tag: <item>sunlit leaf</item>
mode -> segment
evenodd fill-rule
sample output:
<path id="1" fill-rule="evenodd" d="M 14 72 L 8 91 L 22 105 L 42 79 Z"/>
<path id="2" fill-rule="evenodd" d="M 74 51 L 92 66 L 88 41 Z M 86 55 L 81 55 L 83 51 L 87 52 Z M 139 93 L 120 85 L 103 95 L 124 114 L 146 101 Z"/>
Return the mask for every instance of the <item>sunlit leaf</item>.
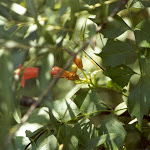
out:
<path id="1" fill-rule="evenodd" d="M 104 37 L 113 39 L 114 38 L 115 38 L 124 33 L 125 31 L 130 30 L 129 26 L 125 23 L 121 17 L 117 16 L 114 18 L 110 18 L 109 22 L 107 24 L 104 29 L 103 29 L 101 33 L 105 36 Z"/>
<path id="2" fill-rule="evenodd" d="M 146 47 L 150 48 L 150 35 L 148 31 L 149 31 L 150 21 L 150 19 L 145 19 L 147 20 L 144 20 L 138 24 L 135 28 L 135 32 L 134 30 L 136 39 L 138 45 L 142 47 Z"/>
<path id="3" fill-rule="evenodd" d="M 114 134 L 116 134 L 116 138 L 113 139 L 114 140 L 108 141 L 105 145 L 105 147 L 108 149 L 121 149 L 122 146 L 126 136 L 126 132 L 124 128 L 122 123 L 113 116 L 115 115 L 110 115 L 108 116 L 102 121 L 99 129 L 99 133 L 100 135 L 104 134 L 109 135 L 110 140 L 111 139 L 111 135 L 112 133 L 112 138 L 114 137 Z"/>
<path id="4" fill-rule="evenodd" d="M 58 143 L 56 138 L 53 134 L 52 135 L 50 131 L 47 131 L 45 132 L 40 136 L 39 137 L 35 142 L 35 143 L 32 147 L 33 149 L 37 149 L 37 148 L 41 150 L 57 150 L 58 148 Z"/>
<path id="5" fill-rule="evenodd" d="M 17 123 L 21 123 L 21 113 L 20 109 L 16 108 L 14 111 L 14 115 L 13 113 L 14 118 Z"/>
<path id="6" fill-rule="evenodd" d="M 52 111 L 55 117 L 59 120 L 63 121 L 67 121 L 71 119 L 76 117 L 80 112 L 79 108 L 78 108 L 74 102 L 70 99 L 64 99 L 60 100 L 57 100 L 52 103 L 51 108 Z"/>
<path id="7" fill-rule="evenodd" d="M 74 128 L 72 130 L 73 134 L 79 139 L 79 142 L 78 143 L 83 145 L 83 147 L 86 145 L 88 145 L 89 141 L 94 138 L 98 136 L 98 132 L 94 126 L 94 124 L 92 124 L 88 118 L 84 117 L 84 118 L 80 120 L 75 124 L 74 123 Z"/>
<path id="8" fill-rule="evenodd" d="M 124 113 L 127 109 L 127 106 L 125 102 L 123 102 L 118 105 L 116 107 L 114 111 L 115 111 L 115 115 L 119 116 L 120 115 Z"/>
<path id="9" fill-rule="evenodd" d="M 99 96 L 98 93 L 94 92 L 96 91 L 90 90 L 87 94 L 82 104 L 80 109 L 84 112 L 89 113 L 97 112 L 101 112 L 107 108 L 106 106 Z"/>
<path id="10" fill-rule="evenodd" d="M 67 94 L 65 97 L 67 99 L 68 98 L 72 98 L 74 95 L 82 86 L 80 83 L 79 85 L 75 85 Z M 76 103 L 76 102 L 75 101 L 75 103 Z M 78 105 L 77 104 L 77 106 L 78 106 Z"/>
<path id="11" fill-rule="evenodd" d="M 109 142 L 117 137 L 121 136 L 122 135 L 118 135 L 114 133 L 110 133 L 110 134 L 107 135 L 107 134 L 102 135 L 89 141 L 87 145 L 84 147 L 87 147 L 83 149 L 85 150 L 90 150 L 99 146 L 107 142 Z"/>
<path id="12" fill-rule="evenodd" d="M 29 118 L 27 122 L 30 123 L 36 123 L 40 125 L 46 125 L 50 123 L 50 120 L 48 112 L 47 114 L 48 108 L 44 107 L 40 107 L 42 108 L 38 108 L 34 110 L 32 114 Z"/>
<path id="13" fill-rule="evenodd" d="M 131 7 L 143 9 L 147 7 L 150 7 L 150 1 L 146 0 L 138 1 L 140 0 L 133 0 L 131 4 Z"/>
<path id="14" fill-rule="evenodd" d="M 88 118 L 84 118 L 80 120 L 77 123 L 68 125 L 66 124 L 62 126 L 61 126 L 60 130 L 60 134 L 59 138 L 63 138 L 61 139 L 63 142 L 65 150 L 66 149 L 76 149 L 76 150 L 80 149 L 84 149 L 86 144 L 87 146 L 88 144 L 88 142 L 92 139 L 96 137 L 97 137 L 98 133 L 94 126 L 90 121 Z"/>
<path id="15" fill-rule="evenodd" d="M 24 149 L 30 142 L 29 138 L 32 137 L 32 138 L 36 136 L 33 135 L 36 134 L 38 132 L 42 129 L 47 125 L 50 124 L 50 120 L 48 112 L 48 108 L 44 107 L 40 108 L 38 108 L 35 110 L 33 112 L 30 116 L 27 122 L 23 124 L 19 130 L 17 132 L 14 139 L 14 143 L 15 143 L 18 149 Z M 22 140 L 22 142 L 20 143 L 17 142 L 20 140 Z M 9 146 L 12 147 L 14 147 L 14 145 Z M 26 137 L 27 136 L 29 137 Z"/>
<path id="16" fill-rule="evenodd" d="M 85 98 L 87 95 L 89 91 L 89 89 L 84 89 L 86 90 L 81 89 L 83 90 L 80 90 L 76 96 L 74 101 L 75 103 L 78 107 L 79 108 L 80 108 L 85 99 Z"/>
<path id="17" fill-rule="evenodd" d="M 18 137 L 14 137 L 14 139 L 13 143 L 9 144 L 8 149 L 9 150 L 16 150 L 16 147 L 18 150 L 21 149 L 25 149 L 26 145 L 30 143 L 30 141 L 27 137 L 21 136 L 16 136 Z"/>
<path id="18" fill-rule="evenodd" d="M 50 120 L 48 112 L 48 108 L 44 107 L 40 108 L 37 108 L 37 109 L 33 111 L 32 115 L 31 115 L 26 123 L 18 130 L 16 135 L 19 136 L 26 136 L 26 135 L 25 131 L 28 130 L 32 132 L 33 132 L 42 127 L 49 124 L 50 122 Z"/>

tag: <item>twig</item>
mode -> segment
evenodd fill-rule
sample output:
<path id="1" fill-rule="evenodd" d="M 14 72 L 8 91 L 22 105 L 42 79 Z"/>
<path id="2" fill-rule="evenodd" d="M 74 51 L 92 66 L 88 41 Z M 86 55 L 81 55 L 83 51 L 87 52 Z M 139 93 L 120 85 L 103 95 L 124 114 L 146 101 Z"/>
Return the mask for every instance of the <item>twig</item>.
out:
<path id="1" fill-rule="evenodd" d="M 20 104 L 21 106 L 30 107 L 32 104 L 33 106 L 33 102 L 34 104 L 37 100 L 35 98 L 24 96 L 22 96 L 20 100 Z M 38 105 L 37 107 L 39 107 Z"/>
<path id="2" fill-rule="evenodd" d="M 74 53 L 71 58 L 68 62 L 64 67 L 62 71 L 57 75 L 55 79 L 53 79 L 51 83 L 48 86 L 43 92 L 39 98 L 39 100 L 31 105 L 31 106 L 27 112 L 23 117 L 21 123 L 14 129 L 13 133 L 9 135 L 8 139 L 6 140 L 5 147 L 7 147 L 12 140 L 15 134 L 20 128 L 28 119 L 32 113 L 36 108 L 46 97 L 49 92 L 50 91 L 51 91 L 54 86 L 57 82 L 62 74 L 63 74 L 64 70 L 67 70 L 70 66 L 72 62 L 75 58 L 77 54 L 84 50 L 89 44 L 93 37 L 92 38 L 85 42 L 82 47 L 77 51 L 79 52 Z M 125 6 L 128 1 L 129 0 L 122 0 L 122 3 L 112 12 L 108 18 L 111 17 L 113 17 L 121 10 L 123 6 Z M 108 19 L 100 25 L 97 29 L 97 33 L 102 32 L 100 31 L 104 28 L 108 21 Z"/>

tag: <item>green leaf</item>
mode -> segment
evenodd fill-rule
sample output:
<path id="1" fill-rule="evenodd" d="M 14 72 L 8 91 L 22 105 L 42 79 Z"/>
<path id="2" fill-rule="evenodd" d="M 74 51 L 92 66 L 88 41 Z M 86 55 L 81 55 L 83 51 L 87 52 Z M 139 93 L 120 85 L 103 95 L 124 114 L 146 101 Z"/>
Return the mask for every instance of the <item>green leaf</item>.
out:
<path id="1" fill-rule="evenodd" d="M 118 120 L 113 116 L 115 115 L 110 114 L 112 115 L 107 116 L 101 123 L 99 130 L 99 134 L 101 135 L 104 134 L 109 135 L 110 139 L 111 137 L 112 132 L 113 134 L 113 138 L 115 133 L 116 134 L 116 138 L 115 138 L 112 140 L 107 142 L 107 144 L 105 144 L 106 148 L 109 149 L 121 149 L 123 145 L 126 135 L 126 132 L 124 128 L 123 129 L 123 124 Z"/>
<path id="2" fill-rule="evenodd" d="M 1 31 L 0 38 L 3 39 L 10 39 L 10 33 L 6 32 L 5 27 L 2 25 L 0 25 L 0 33 Z"/>
<path id="3" fill-rule="evenodd" d="M 58 128 L 58 124 L 57 120 L 54 116 L 51 110 L 49 110 L 49 114 L 51 121 L 51 128 L 58 130 L 59 126 Z"/>
<path id="4" fill-rule="evenodd" d="M 50 124 L 50 120 L 49 115 L 47 112 L 48 112 L 48 108 L 44 107 L 40 108 L 38 108 L 35 110 L 33 112 L 30 116 L 27 122 L 23 125 L 22 125 L 20 129 L 18 130 L 16 135 L 19 136 L 24 136 L 25 138 L 26 134 L 25 131 L 28 130 L 32 132 L 33 132 L 42 127 L 46 125 Z"/>
<path id="5" fill-rule="evenodd" d="M 57 133 L 57 137 L 58 141 L 62 141 L 60 142 L 64 144 L 64 148 L 62 148 L 68 150 L 71 149 L 75 149 L 76 150 L 77 145 L 78 141 L 77 137 L 76 139 L 73 133 L 72 135 L 72 125 L 65 124 L 60 126 L 59 127 L 59 131 Z"/>
<path id="6" fill-rule="evenodd" d="M 146 9 L 147 6 L 148 7 L 150 7 L 150 1 L 147 0 L 143 0 L 142 3 Z"/>
<path id="7" fill-rule="evenodd" d="M 123 102 L 118 105 L 116 107 L 114 111 L 114 114 L 118 116 L 122 114 L 126 111 L 127 111 L 127 106 L 125 102 Z"/>
<path id="8" fill-rule="evenodd" d="M 107 108 L 106 106 L 99 96 L 98 93 L 94 92 L 96 91 L 90 90 L 89 91 L 86 96 L 82 104 L 80 109 L 84 112 L 86 113 L 101 112 Z"/>
<path id="9" fill-rule="evenodd" d="M 28 137 L 29 138 L 31 142 L 36 141 L 39 137 L 41 135 L 45 132 L 47 131 L 47 127 L 42 127 L 38 129 L 33 132 L 29 131 L 31 130 L 26 130 L 25 133 L 26 133 L 26 137 Z"/>
<path id="10" fill-rule="evenodd" d="M 32 17 L 36 19 L 38 15 L 38 10 L 37 12 L 36 4 L 35 0 L 26 0 L 27 7 L 32 16 Z"/>
<path id="11" fill-rule="evenodd" d="M 27 122 L 23 124 L 20 128 L 16 133 L 14 140 L 14 144 L 15 143 L 17 148 L 20 149 L 24 149 L 26 145 L 30 143 L 30 142 L 29 138 L 31 137 L 32 138 L 34 137 L 34 133 L 35 134 L 42 129 L 47 125 L 50 124 L 50 120 L 49 115 L 47 112 L 48 112 L 48 108 L 44 107 L 40 108 L 38 108 L 35 110 L 33 112 L 30 116 Z M 22 140 L 23 141 L 18 144 L 18 142 L 21 138 Z M 27 135 L 28 137 L 26 137 Z"/>
<path id="12" fill-rule="evenodd" d="M 42 31 L 44 32 L 43 35 L 47 43 L 54 45 L 55 43 L 51 34 L 47 31 Z"/>
<path id="13" fill-rule="evenodd" d="M 35 144 L 33 144 L 32 148 L 36 150 L 36 149 L 45 150 L 57 150 L 58 148 L 58 143 L 56 137 L 52 134 L 51 133 L 51 132 L 47 130 L 46 132 L 45 132 L 41 135 L 39 137 L 35 142 Z"/>
<path id="14" fill-rule="evenodd" d="M 87 0 L 83 0 L 86 4 L 90 5 L 94 5 L 98 3 L 100 2 L 97 0 L 91 1 Z"/>
<path id="15" fill-rule="evenodd" d="M 130 28 L 124 21 L 121 17 L 117 16 L 114 18 L 109 18 L 109 20 L 105 27 L 101 32 L 104 36 L 104 37 L 108 38 L 113 39 L 119 36 L 125 32 L 125 31 L 130 30 Z"/>
<path id="16" fill-rule="evenodd" d="M 109 133 L 111 134 L 105 134 L 95 138 L 89 141 L 87 145 L 85 146 L 84 150 L 91 150 L 97 147 L 98 146 L 99 146 L 107 142 L 109 142 L 117 137 L 120 137 L 122 135 L 118 135 L 114 133 Z"/>
<path id="17" fill-rule="evenodd" d="M 30 140 L 26 137 L 21 136 L 17 136 L 16 138 L 16 135 L 13 139 L 13 142 L 9 144 L 8 149 L 9 150 L 25 150 L 26 145 L 30 143 Z"/>
<path id="18" fill-rule="evenodd" d="M 79 142 L 79 144 L 82 144 L 84 148 L 86 144 L 88 144 L 90 140 L 98 136 L 98 133 L 95 127 L 94 126 L 88 118 L 84 117 L 75 124 L 74 123 L 74 128 L 72 130 L 73 134 L 78 138 Z"/>
<path id="19" fill-rule="evenodd" d="M 79 91 L 79 90 L 82 86 L 82 84 L 78 84 L 76 85 L 69 91 L 65 97 L 65 99 L 72 98 L 77 91 Z"/>
<path id="20" fill-rule="evenodd" d="M 27 122 L 30 123 L 35 123 L 43 126 L 49 124 L 50 122 L 49 114 L 46 112 L 48 112 L 48 108 L 46 107 L 40 107 L 42 108 L 38 108 L 34 110 L 32 114 L 29 118 Z"/>
<path id="21" fill-rule="evenodd" d="M 108 41 L 107 43 L 102 50 L 102 52 L 97 55 L 100 56 L 102 58 L 103 62 L 103 63 L 105 66 L 109 66 L 113 67 L 121 64 L 125 61 L 126 57 L 132 53 L 133 53 L 133 48 L 131 44 L 130 46 L 130 44 L 126 42 L 116 41 Z"/>
<path id="22" fill-rule="evenodd" d="M 140 58 L 141 72 L 142 74 L 148 76 L 146 77 L 150 77 L 150 50 L 149 49 L 145 49 L 142 51 L 140 51 L 140 56 L 139 60 Z"/>
<path id="23" fill-rule="evenodd" d="M 141 77 L 138 83 L 135 87 L 133 91 L 130 92 L 128 100 L 128 104 L 130 113 L 132 117 L 136 117 L 138 120 L 139 125 L 141 128 L 143 116 L 148 114 L 150 107 L 150 94 L 149 90 L 150 86 L 150 79 L 146 77 Z"/>
<path id="24" fill-rule="evenodd" d="M 0 4 L 0 16 L 2 16 L 8 19 L 8 20 L 11 19 L 10 10 L 6 7 L 5 6 Z"/>
<path id="25" fill-rule="evenodd" d="M 91 37 L 95 35 L 96 33 L 96 25 L 94 24 L 90 24 L 89 23 L 88 28 L 89 34 L 88 32 L 89 36 L 90 37 Z"/>
<path id="26" fill-rule="evenodd" d="M 146 0 L 138 1 L 140 0 L 133 0 L 131 6 L 131 7 L 143 9 L 147 7 L 150 7 L 150 1 Z"/>
<path id="27" fill-rule="evenodd" d="M 74 124 L 65 124 L 61 126 L 60 131 L 59 138 L 61 138 L 61 140 L 64 145 L 64 149 L 71 150 L 69 149 L 73 149 L 77 150 L 82 149 L 87 145 L 90 140 L 98 136 L 98 133 L 94 126 L 88 118 L 85 117 L 81 119 L 76 123 Z"/>
<path id="28" fill-rule="evenodd" d="M 67 20 L 64 26 L 64 28 L 66 28 L 68 29 L 67 34 L 68 32 L 69 38 L 70 40 L 72 38 L 75 27 L 77 19 L 77 18 L 74 14 L 73 12 L 70 16 L 72 18 L 69 20 Z M 64 29 L 64 30 L 65 30 L 65 29 Z"/>
<path id="29" fill-rule="evenodd" d="M 12 123 L 11 121 L 12 121 L 14 109 L 14 102 L 15 100 L 12 88 L 13 87 L 12 85 L 13 69 L 13 65 L 11 61 L 11 53 L 5 49 L 0 49 L 0 123 L 0 136 L 1 146 L 0 148 L 4 149 L 6 148 L 3 148 L 3 144 L 5 143 L 5 139 L 8 135 L 8 133 L 11 127 Z"/>
<path id="30" fill-rule="evenodd" d="M 138 24 L 135 28 L 134 32 L 135 32 L 136 41 L 139 46 L 144 47 L 150 48 L 150 35 L 148 31 L 149 31 L 150 23 L 150 19 L 146 19 L 144 20 Z"/>
<path id="31" fill-rule="evenodd" d="M 78 108 L 74 102 L 70 99 L 66 99 L 61 100 L 57 100 L 53 102 L 50 109 L 52 110 L 53 114 L 58 120 L 65 121 L 71 120 L 71 119 L 76 117 L 80 112 L 79 108 Z"/>
<path id="32" fill-rule="evenodd" d="M 46 0 L 46 6 L 49 7 L 49 5 L 51 9 L 54 9 L 55 4 L 55 0 Z"/>
<path id="33" fill-rule="evenodd" d="M 125 65 L 121 64 L 121 65 L 114 67 L 111 68 L 104 71 L 104 73 L 107 77 L 108 76 L 115 82 L 122 87 L 126 86 L 128 83 L 132 75 L 136 73 L 129 67 Z"/>
<path id="34" fill-rule="evenodd" d="M 107 86 L 106 84 L 107 88 L 112 89 L 115 91 L 116 91 L 120 92 L 122 89 L 122 87 L 117 84 L 118 83 L 113 82 L 113 80 L 109 81 L 108 80 Z"/>
<path id="35" fill-rule="evenodd" d="M 15 108 L 14 113 L 13 115 L 15 120 L 17 123 L 21 123 L 21 112 L 19 108 Z"/>
<path id="36" fill-rule="evenodd" d="M 39 77 L 38 75 L 40 87 L 40 92 L 43 92 L 44 89 L 47 88 L 48 85 L 50 81 L 51 76 L 50 75 L 50 71 L 52 68 L 54 64 L 54 57 L 52 53 L 46 53 L 42 55 L 44 56 L 40 58 L 42 59 L 38 59 L 38 62 L 37 63 L 41 65 L 41 67 L 39 71 Z"/>
<path id="37" fill-rule="evenodd" d="M 76 95 L 75 99 L 74 100 L 74 101 L 78 107 L 79 108 L 80 108 L 85 99 L 86 95 L 87 96 L 89 89 L 81 89 Z"/>

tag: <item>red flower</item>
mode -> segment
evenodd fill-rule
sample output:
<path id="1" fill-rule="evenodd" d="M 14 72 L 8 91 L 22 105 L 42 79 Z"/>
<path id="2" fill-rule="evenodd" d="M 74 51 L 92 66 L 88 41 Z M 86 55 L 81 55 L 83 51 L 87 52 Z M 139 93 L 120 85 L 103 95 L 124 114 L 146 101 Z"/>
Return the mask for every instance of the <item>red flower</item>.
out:
<path id="1" fill-rule="evenodd" d="M 37 77 L 38 75 L 38 73 L 39 69 L 34 67 L 30 67 L 22 68 L 22 66 L 18 66 L 20 67 L 18 68 L 14 71 L 14 74 L 20 75 L 21 72 L 23 72 L 23 75 L 21 81 L 21 86 L 24 87 L 25 85 L 25 80 Z"/>

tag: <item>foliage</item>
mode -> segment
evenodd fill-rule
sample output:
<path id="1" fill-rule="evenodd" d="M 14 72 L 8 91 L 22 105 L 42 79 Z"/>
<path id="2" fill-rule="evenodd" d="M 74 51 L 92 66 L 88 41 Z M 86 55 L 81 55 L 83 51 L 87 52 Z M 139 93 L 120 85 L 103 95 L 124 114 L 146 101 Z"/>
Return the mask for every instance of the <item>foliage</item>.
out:
<path id="1" fill-rule="evenodd" d="M 128 0 L 96 0 L 92 1 L 86 0 L 38 0 L 11 0 L 1 0 L 0 5 L 0 105 L 0 142 L 1 140 L 0 150 L 6 149 L 11 150 L 33 149 L 48 150 L 91 150 L 110 149 L 114 150 L 119 149 L 150 149 L 150 94 L 149 90 L 150 86 L 150 33 L 149 29 L 150 25 L 150 0 L 129 0 L 125 6 L 121 3 Z M 26 80 L 25 87 L 21 87 L 22 78 L 27 67 L 30 73 L 33 73 L 32 66 L 38 69 L 38 77 Z M 54 66 L 64 67 L 68 70 L 59 76 L 66 79 L 58 79 L 57 74 L 61 71 L 55 72 L 55 79 L 50 72 Z M 20 65 L 23 67 L 22 72 L 15 74 L 14 72 Z M 76 65 L 71 73 L 71 66 L 74 62 L 79 67 L 76 73 Z M 26 105 L 31 106 L 29 109 Z M 118 11 L 115 16 L 116 9 Z M 77 53 L 80 57 L 76 57 Z"/>

